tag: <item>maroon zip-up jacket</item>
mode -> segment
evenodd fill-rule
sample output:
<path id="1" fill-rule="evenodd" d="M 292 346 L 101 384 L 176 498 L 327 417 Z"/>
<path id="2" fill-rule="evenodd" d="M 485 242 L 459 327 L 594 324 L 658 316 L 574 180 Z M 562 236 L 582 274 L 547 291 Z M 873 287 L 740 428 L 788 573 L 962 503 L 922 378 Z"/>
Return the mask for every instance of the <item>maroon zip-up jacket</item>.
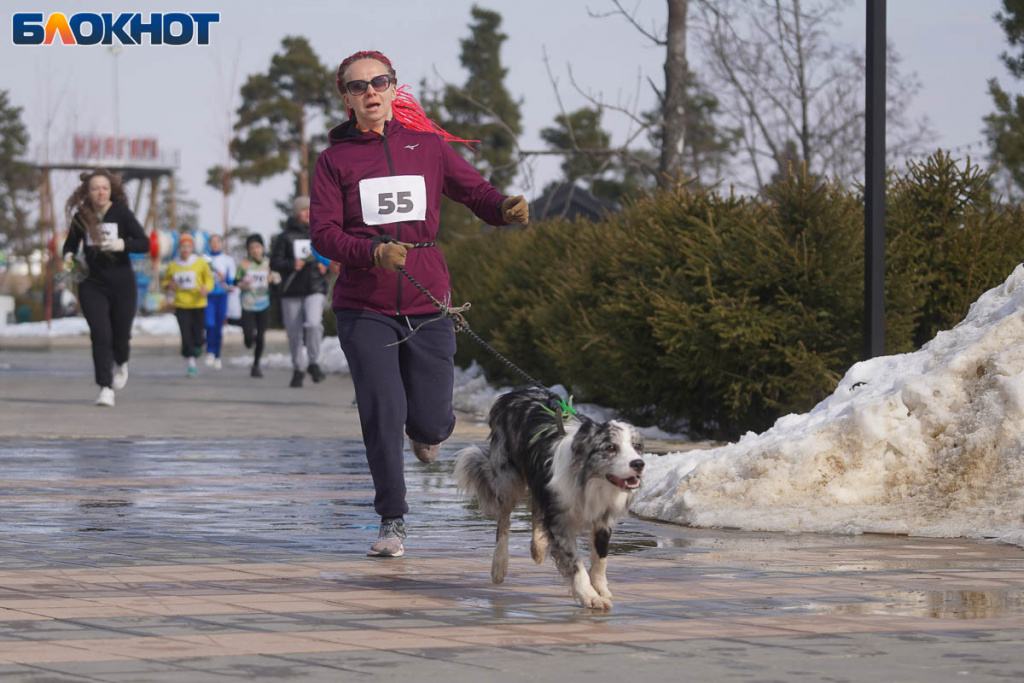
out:
<path id="1" fill-rule="evenodd" d="M 435 313 L 435 306 L 401 274 L 373 267 L 372 251 L 380 242 L 380 235 L 387 235 L 408 243 L 434 242 L 437 237 L 442 194 L 465 205 L 482 220 L 491 225 L 504 225 L 500 206 L 506 196 L 487 182 L 469 163 L 435 133 L 412 131 L 394 119 L 386 122 L 383 134 L 360 131 L 351 120 L 330 131 L 331 147 L 320 154 L 314 174 L 310 196 L 310 233 L 313 247 L 319 254 L 340 264 L 341 271 L 335 284 L 332 303 L 334 308 L 368 310 L 391 316 Z M 368 225 L 364 222 L 359 181 L 387 176 L 423 176 L 426 192 L 425 220 Z M 439 247 L 426 247 L 409 250 L 405 269 L 436 298 L 442 301 L 451 290 L 448 269 Z"/>

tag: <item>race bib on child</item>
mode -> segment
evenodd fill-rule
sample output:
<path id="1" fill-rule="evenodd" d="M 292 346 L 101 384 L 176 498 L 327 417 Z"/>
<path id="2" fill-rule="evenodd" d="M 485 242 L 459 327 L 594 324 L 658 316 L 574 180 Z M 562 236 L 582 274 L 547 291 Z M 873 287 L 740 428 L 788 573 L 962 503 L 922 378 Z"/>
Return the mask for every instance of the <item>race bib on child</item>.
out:
<path id="1" fill-rule="evenodd" d="M 105 238 L 114 238 L 118 237 L 118 223 L 105 223 L 107 222 L 99 224 L 101 235 Z M 89 231 L 86 231 L 86 246 L 98 246 L 92 239 Z"/>
<path id="2" fill-rule="evenodd" d="M 297 260 L 307 260 L 312 254 L 311 240 L 307 239 L 297 239 L 293 241 L 293 248 L 294 258 Z"/>
<path id="3" fill-rule="evenodd" d="M 251 288 L 255 290 L 262 290 L 268 288 L 268 271 L 255 271 L 248 274 Z"/>
<path id="4" fill-rule="evenodd" d="M 377 225 L 408 221 L 421 221 L 425 219 L 427 206 L 424 176 L 416 175 L 401 175 L 360 180 L 359 187 L 363 221 L 368 225 Z"/>
<path id="5" fill-rule="evenodd" d="M 193 290 L 197 288 L 197 272 L 190 270 L 183 271 L 174 272 L 173 278 L 178 289 L 181 290 Z"/>

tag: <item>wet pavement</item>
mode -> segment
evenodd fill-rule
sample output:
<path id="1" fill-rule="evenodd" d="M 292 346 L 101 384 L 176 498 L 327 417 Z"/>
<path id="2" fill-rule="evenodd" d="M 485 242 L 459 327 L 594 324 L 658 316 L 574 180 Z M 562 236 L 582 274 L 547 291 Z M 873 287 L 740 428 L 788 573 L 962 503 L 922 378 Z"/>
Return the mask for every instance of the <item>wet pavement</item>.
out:
<path id="1" fill-rule="evenodd" d="M 494 525 L 456 494 L 452 476 L 453 454 L 476 437 L 478 425 L 464 424 L 433 465 L 422 465 L 406 454 L 411 510 L 406 557 L 388 560 L 365 558 L 364 551 L 376 533 L 371 487 L 343 376 L 300 392 L 286 389 L 287 372 L 270 373 L 256 401 L 244 368 L 227 368 L 203 383 L 177 377 L 174 356 L 139 353 L 133 378 L 113 412 L 94 408 L 80 350 L 0 356 L 0 677 L 5 683 L 93 681 L 121 682 L 414 680 L 419 681 L 523 681 L 625 677 L 725 681 L 993 681 L 1024 677 L 1024 551 L 1017 547 L 959 539 L 765 534 L 690 529 L 630 517 L 614 533 L 608 574 L 616 605 L 609 614 L 574 606 L 550 561 L 538 566 L 529 559 L 529 520 L 524 510 L 514 519 L 509 579 L 501 587 L 490 584 L 489 571 Z M 193 423 L 201 438 L 183 437 L 173 421 L 181 413 L 213 423 L 264 426 L 255 437 Z M 298 413 L 295 429 L 282 428 L 279 415 L 288 408 Z M 18 408 L 18 395 L 36 397 L 35 410 Z M 200 412 L 188 413 L 186 395 L 202 399 Z M 243 420 L 229 398 L 249 399 Z"/>

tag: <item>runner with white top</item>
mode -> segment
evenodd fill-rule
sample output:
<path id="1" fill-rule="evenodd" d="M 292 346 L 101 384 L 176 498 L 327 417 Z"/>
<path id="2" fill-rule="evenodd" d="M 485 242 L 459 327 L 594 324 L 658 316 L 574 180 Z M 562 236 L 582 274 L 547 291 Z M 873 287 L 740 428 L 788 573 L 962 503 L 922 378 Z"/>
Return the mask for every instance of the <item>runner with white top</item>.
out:
<path id="1" fill-rule="evenodd" d="M 206 331 L 207 349 L 206 364 L 216 369 L 222 368 L 221 356 L 223 337 L 223 329 L 227 316 L 229 295 L 234 286 L 236 267 L 234 259 L 223 250 L 223 238 L 219 235 L 212 235 L 209 240 L 209 255 L 207 259 L 214 278 L 214 287 L 207 296 L 206 319 Z"/>

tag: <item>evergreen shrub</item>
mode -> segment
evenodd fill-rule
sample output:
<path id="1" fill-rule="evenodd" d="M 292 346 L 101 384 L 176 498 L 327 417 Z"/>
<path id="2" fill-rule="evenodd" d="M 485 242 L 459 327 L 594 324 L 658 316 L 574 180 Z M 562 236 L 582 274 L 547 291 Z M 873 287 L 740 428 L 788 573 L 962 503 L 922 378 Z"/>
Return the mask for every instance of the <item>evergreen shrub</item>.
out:
<path id="1" fill-rule="evenodd" d="M 748 198 L 681 186 L 632 200 L 621 212 L 598 222 L 559 220 L 482 233 L 444 246 L 452 274 L 454 303 L 473 302 L 467 318 L 476 333 L 543 384 L 563 383 L 579 402 L 588 401 L 616 408 L 632 420 L 724 438 L 767 428 L 782 414 L 805 411 L 831 393 L 850 365 L 863 358 L 864 210 L 860 192 L 799 173 Z M 889 177 L 886 264 L 886 341 L 888 353 L 908 352 L 960 321 L 979 294 L 1002 281 L 1024 254 L 1024 216 L 1018 208 L 1002 205 L 992 193 L 989 175 L 969 163 L 962 167 L 942 153 Z M 491 381 L 518 385 L 524 382 L 464 335 L 459 341 L 458 363 L 480 362 Z"/>

